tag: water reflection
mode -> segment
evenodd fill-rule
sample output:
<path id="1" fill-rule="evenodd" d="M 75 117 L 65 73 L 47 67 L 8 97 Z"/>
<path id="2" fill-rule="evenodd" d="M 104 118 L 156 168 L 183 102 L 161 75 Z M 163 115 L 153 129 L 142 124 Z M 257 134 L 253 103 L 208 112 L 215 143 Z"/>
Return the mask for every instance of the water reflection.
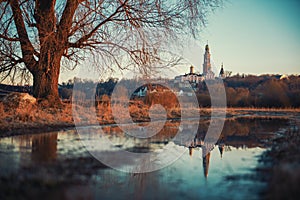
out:
<path id="1" fill-rule="evenodd" d="M 204 175 L 207 179 L 208 174 L 210 159 L 210 153 L 213 148 L 214 147 L 210 148 L 214 145 L 212 144 L 204 144 L 202 147 L 202 151 L 203 163 L 203 167 Z"/>
<path id="2" fill-rule="evenodd" d="M 221 159 L 223 157 L 223 153 L 225 148 L 225 144 L 224 143 L 220 143 L 218 146 L 218 148 L 220 153 Z"/>
<path id="3" fill-rule="evenodd" d="M 202 164 L 204 175 L 207 179 L 209 173 L 209 169 L 210 163 L 211 152 L 216 146 L 219 150 L 220 156 L 222 159 L 225 149 L 230 150 L 231 147 L 240 148 L 246 148 L 265 147 L 265 140 L 272 137 L 276 131 L 288 125 L 288 120 L 278 118 L 272 119 L 242 118 L 238 118 L 233 120 L 226 120 L 224 127 L 219 139 L 216 144 L 212 143 L 204 142 L 209 123 L 201 123 L 198 131 L 194 139 L 188 147 L 189 151 L 189 155 L 192 157 L 195 148 L 201 148 L 202 152 Z"/>
<path id="4" fill-rule="evenodd" d="M 200 144 L 195 145 L 194 141 L 188 148 L 189 148 L 189 154 L 192 158 L 194 149 L 200 147 L 202 151 L 202 165 L 205 178 L 209 177 L 208 176 L 210 160 L 211 152 L 214 148 L 216 146 L 212 143 L 205 143 L 202 140 L 201 143 L 203 144 L 199 145 Z M 224 151 L 224 147 L 226 147 L 222 144 L 223 145 L 218 145 L 218 146 L 220 153 L 222 159 L 222 157 Z"/>
<path id="5" fill-rule="evenodd" d="M 208 121 L 202 121 L 196 134 L 193 141 L 189 144 L 183 144 L 179 141 L 175 141 L 175 145 L 184 146 L 188 149 L 189 156 L 193 156 L 194 149 L 197 148 L 202 151 L 203 167 L 205 178 L 208 174 L 211 154 L 210 153 L 216 145 L 219 150 L 221 159 L 223 156 L 225 151 L 233 147 L 238 148 L 244 148 L 265 147 L 265 140 L 273 136 L 275 132 L 284 127 L 288 126 L 288 120 L 284 119 L 273 119 L 269 120 L 265 119 L 250 119 L 238 118 L 233 120 L 227 120 L 219 140 L 216 144 L 204 143 L 205 134 L 209 125 Z M 79 141 L 78 135 L 72 130 L 68 132 L 58 132 L 43 134 L 17 136 L 9 138 L 4 138 L 0 139 L 0 147 L 2 146 L 1 151 L 8 151 L 13 146 L 15 151 L 20 153 L 21 158 L 21 162 L 29 163 L 27 157 L 30 157 L 31 163 L 41 163 L 54 162 L 59 157 L 67 157 L 82 153 L 84 149 Z M 144 153 L 161 149 L 171 141 L 180 129 L 180 122 L 167 122 L 162 130 L 156 135 L 149 139 L 139 139 L 126 136 L 120 129 L 118 126 L 104 126 L 103 129 L 105 133 L 116 147 L 125 149 L 128 151 L 139 153 Z"/>
<path id="6" fill-rule="evenodd" d="M 0 157 L 1 163 L 0 178 L 6 176 L 7 172 L 4 168 L 16 167 L 12 173 L 12 177 L 17 177 L 11 182 L 21 182 L 18 178 L 20 174 L 24 173 L 22 167 L 30 168 L 29 172 L 36 175 L 25 179 L 25 184 L 29 185 L 40 177 L 42 184 L 43 189 L 45 179 L 49 185 L 48 177 L 54 177 L 49 183 L 60 183 L 68 179 L 68 186 L 61 186 L 64 184 L 54 184 L 50 186 L 57 192 L 49 194 L 49 198 L 55 198 L 58 191 L 60 199 L 72 199 L 84 196 L 92 199 L 125 197 L 139 199 L 154 197 L 184 197 L 188 198 L 209 197 L 220 197 L 226 194 L 231 197 L 242 187 L 257 186 L 246 181 L 234 183 L 223 178 L 236 173 L 249 173 L 250 168 L 256 166 L 256 156 L 262 152 L 261 148 L 265 147 L 265 140 L 273 136 L 276 132 L 289 126 L 289 121 L 285 119 L 238 119 L 227 120 L 220 138 L 216 144 L 204 142 L 206 131 L 210 122 L 201 122 L 194 139 L 188 144 L 181 144 L 179 140 L 173 143 L 179 147 L 187 149 L 187 153 L 171 165 L 159 171 L 148 174 L 126 174 L 106 168 L 101 167 L 88 159 L 90 156 L 83 147 L 78 136 L 74 130 L 35 135 L 19 136 L 0 139 Z M 180 129 L 180 122 L 168 122 L 160 133 L 150 139 L 133 139 L 123 134 L 117 126 L 107 126 L 103 128 L 115 147 L 135 152 L 146 152 L 159 150 L 169 143 Z M 243 190 L 243 197 L 249 195 L 249 191 Z M 79 189 L 87 193 L 83 195 L 78 194 Z M 8 185 L 0 180 L 0 187 Z M 22 190 L 22 194 L 27 192 L 26 190 Z M 42 166 L 36 167 L 41 162 Z M 87 170 L 82 170 L 85 166 Z M 18 188 L 14 188 L 18 193 Z"/>
<path id="7" fill-rule="evenodd" d="M 34 135 L 33 135 L 31 139 L 32 143 L 32 151 L 31 155 L 32 161 L 38 163 L 43 162 L 47 162 L 54 161 L 57 157 L 57 143 L 58 133 L 54 133 L 50 134 Z"/>

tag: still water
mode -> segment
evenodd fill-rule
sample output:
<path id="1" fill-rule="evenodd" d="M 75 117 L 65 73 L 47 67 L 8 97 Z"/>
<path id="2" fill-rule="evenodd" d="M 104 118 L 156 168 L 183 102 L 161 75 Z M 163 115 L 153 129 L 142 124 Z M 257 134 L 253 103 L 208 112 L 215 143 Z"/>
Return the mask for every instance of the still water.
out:
<path id="1" fill-rule="evenodd" d="M 201 123 L 193 141 L 187 145 L 173 143 L 177 148 L 186 150 L 184 154 L 170 165 L 160 170 L 148 173 L 126 173 L 109 168 L 92 157 L 84 146 L 76 130 L 63 130 L 56 132 L 0 138 L 0 187 L 1 191 L 0 199 L 128 199 L 204 199 L 208 198 L 215 199 L 258 199 L 260 191 L 266 186 L 256 176 L 254 169 L 258 166 L 259 156 L 265 151 L 268 140 L 278 133 L 283 133 L 289 125 L 289 120 L 285 118 L 276 118 L 272 119 L 240 117 L 226 121 L 223 131 L 218 142 L 210 145 L 213 151 L 204 155 L 205 145 L 202 141 L 208 126 L 205 122 Z M 179 129 L 179 122 L 169 122 L 159 134 L 149 140 L 139 140 L 126 137 L 117 126 L 106 126 L 102 129 L 116 146 L 132 152 L 142 153 L 154 151 L 161 148 L 169 143 Z"/>

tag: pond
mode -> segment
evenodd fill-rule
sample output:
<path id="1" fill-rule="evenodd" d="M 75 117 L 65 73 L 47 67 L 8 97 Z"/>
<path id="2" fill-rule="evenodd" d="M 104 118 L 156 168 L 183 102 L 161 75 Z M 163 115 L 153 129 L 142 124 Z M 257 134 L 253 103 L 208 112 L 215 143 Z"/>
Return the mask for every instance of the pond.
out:
<path id="1" fill-rule="evenodd" d="M 82 142 L 83 138 L 79 136 L 76 130 L 64 130 L 48 133 L 16 136 L 0 138 L 0 186 L 1 190 L 0 199 L 41 199 L 165 199 L 169 198 L 176 199 L 201 199 L 205 198 L 220 199 L 258 199 L 260 191 L 265 187 L 265 183 L 259 181 L 255 173 L 259 157 L 266 149 L 268 141 L 277 134 L 282 133 L 289 127 L 289 119 L 284 117 L 268 118 L 261 117 L 253 118 L 246 116 L 235 117 L 226 120 L 220 139 L 214 144 L 206 144 L 202 142 L 209 123 L 202 121 L 194 138 L 191 143 L 186 145 L 171 141 L 174 136 L 180 128 L 180 122 L 168 122 L 160 133 L 149 139 L 134 139 L 125 135 L 118 126 L 112 125 L 102 127 L 103 131 L 116 147 L 121 148 L 129 152 L 140 153 L 154 152 L 171 143 L 178 149 L 185 150 L 183 155 L 170 164 L 159 170 L 148 173 L 128 173 L 113 169 L 100 162 L 89 153 Z M 118 162 L 126 164 L 126 160 Z M 213 150 L 207 151 L 208 146 Z"/>

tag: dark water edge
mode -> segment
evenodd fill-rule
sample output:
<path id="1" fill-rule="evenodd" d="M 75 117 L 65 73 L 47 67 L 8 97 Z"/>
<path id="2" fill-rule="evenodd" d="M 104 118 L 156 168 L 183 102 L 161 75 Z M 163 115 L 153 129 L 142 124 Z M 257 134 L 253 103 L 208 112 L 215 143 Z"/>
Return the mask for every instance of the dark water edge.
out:
<path id="1" fill-rule="evenodd" d="M 262 192 L 260 196 L 263 199 L 295 199 L 299 199 L 300 195 L 300 120 L 299 116 L 295 116 L 294 118 L 290 120 L 290 125 L 288 129 L 280 134 L 276 137 L 272 139 L 271 143 L 271 147 L 260 156 L 259 164 L 257 168 L 257 174 L 260 178 L 262 182 L 266 182 L 267 185 Z"/>
<path id="2" fill-rule="evenodd" d="M 210 162 L 208 176 L 205 176 L 205 167 L 201 155 L 201 148 L 195 148 L 190 156 L 187 148 L 186 154 L 176 162 L 162 170 L 145 174 L 131 174 L 119 172 L 111 169 L 100 163 L 89 154 L 81 144 L 78 135 L 71 130 L 41 134 L 17 136 L 0 139 L 0 156 L 1 160 L 0 171 L 0 199 L 137 199 L 201 199 L 205 198 L 216 199 L 253 199 L 268 198 L 266 191 L 268 191 L 267 183 L 270 183 L 271 171 L 264 166 L 272 167 L 273 163 L 267 161 L 274 158 L 267 154 L 283 142 L 277 138 L 281 136 L 285 137 L 288 132 L 299 125 L 293 126 L 293 120 L 285 118 L 268 119 L 264 118 L 237 118 L 226 122 L 221 138 L 216 145 L 210 156 Z M 172 132 L 168 129 L 166 133 L 159 135 L 151 144 L 149 149 L 157 147 L 165 142 L 161 136 L 168 134 L 172 137 Z M 197 138 L 202 138 L 208 124 L 202 124 L 197 134 Z M 127 148 L 138 152 L 140 147 L 134 144 Z M 117 127 L 107 128 L 108 133 L 116 133 Z M 278 145 L 273 144 L 278 139 Z"/>

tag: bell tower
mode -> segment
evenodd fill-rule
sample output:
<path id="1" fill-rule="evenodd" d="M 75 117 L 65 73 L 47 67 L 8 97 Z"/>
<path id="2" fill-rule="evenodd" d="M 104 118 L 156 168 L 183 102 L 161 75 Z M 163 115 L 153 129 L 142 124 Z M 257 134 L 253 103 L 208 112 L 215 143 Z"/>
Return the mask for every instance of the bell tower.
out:
<path id="1" fill-rule="evenodd" d="M 210 71 L 211 71 L 210 55 L 208 43 L 205 47 L 204 61 L 203 66 L 203 74 L 205 75 Z"/>

